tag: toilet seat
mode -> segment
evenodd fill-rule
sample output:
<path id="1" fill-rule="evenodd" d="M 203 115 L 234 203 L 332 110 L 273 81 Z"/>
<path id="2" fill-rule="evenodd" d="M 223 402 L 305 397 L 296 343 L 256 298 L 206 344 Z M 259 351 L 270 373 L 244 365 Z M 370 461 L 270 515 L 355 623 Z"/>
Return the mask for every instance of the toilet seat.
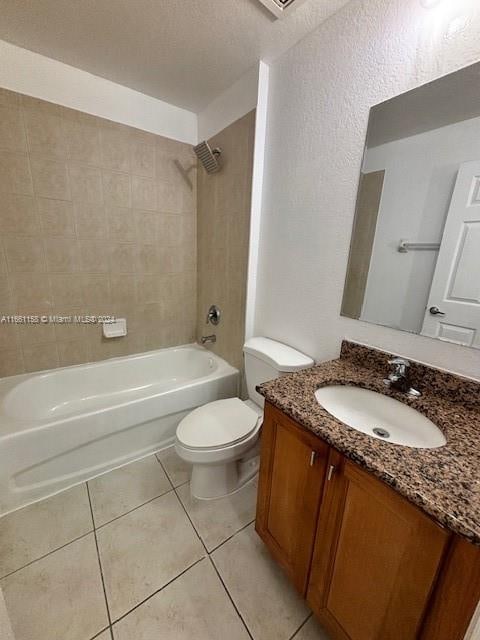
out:
<path id="1" fill-rule="evenodd" d="M 196 409 L 184 418 L 178 426 L 176 435 L 178 443 L 190 450 L 216 450 L 238 444 L 248 439 L 256 430 L 261 417 L 259 413 L 238 398 L 230 398 L 230 399 L 214 401 Z"/>

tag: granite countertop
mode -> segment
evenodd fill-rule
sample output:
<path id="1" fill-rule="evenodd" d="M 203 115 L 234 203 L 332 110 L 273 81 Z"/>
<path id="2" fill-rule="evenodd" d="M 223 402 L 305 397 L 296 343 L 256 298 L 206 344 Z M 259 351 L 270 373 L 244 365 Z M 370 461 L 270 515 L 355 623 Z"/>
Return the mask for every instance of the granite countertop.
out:
<path id="1" fill-rule="evenodd" d="M 272 404 L 346 456 L 382 480 L 449 529 L 480 546 L 480 384 L 412 362 L 411 375 L 413 385 L 423 392 L 419 399 L 388 389 L 382 382 L 388 371 L 389 354 L 344 341 L 340 358 L 263 384 L 258 387 L 259 392 Z M 314 395 L 317 388 L 333 384 L 347 384 L 359 386 L 388 395 L 413 407 L 436 423 L 446 436 L 447 445 L 434 449 L 417 449 L 390 443 L 366 435 L 347 426 L 335 418 L 319 405 Z"/>

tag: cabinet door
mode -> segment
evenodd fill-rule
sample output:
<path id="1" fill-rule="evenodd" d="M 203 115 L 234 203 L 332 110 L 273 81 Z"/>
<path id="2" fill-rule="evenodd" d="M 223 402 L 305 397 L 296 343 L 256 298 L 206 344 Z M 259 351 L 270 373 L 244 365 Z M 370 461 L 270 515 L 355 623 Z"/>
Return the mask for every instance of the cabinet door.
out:
<path id="1" fill-rule="evenodd" d="M 298 425 L 272 406 L 266 403 L 262 433 L 260 472 L 256 522 L 256 529 L 276 560 L 285 570 L 300 593 L 305 595 L 311 558 L 328 454 L 328 446 L 318 438 Z"/>
<path id="2" fill-rule="evenodd" d="M 319 518 L 307 599 L 313 610 L 336 640 L 415 640 L 418 636 L 431 592 L 450 536 L 447 532 L 409 502 L 383 483 L 332 451 L 329 461 L 329 477 Z"/>

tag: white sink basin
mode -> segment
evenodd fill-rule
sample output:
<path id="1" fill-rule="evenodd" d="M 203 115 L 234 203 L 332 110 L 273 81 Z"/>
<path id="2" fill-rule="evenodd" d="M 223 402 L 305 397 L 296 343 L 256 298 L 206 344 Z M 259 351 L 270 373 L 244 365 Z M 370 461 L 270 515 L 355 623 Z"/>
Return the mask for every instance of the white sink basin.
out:
<path id="1" fill-rule="evenodd" d="M 350 386 L 333 385 L 320 388 L 316 391 L 315 396 L 318 402 L 326 411 L 346 425 L 373 437 L 395 444 L 418 448 L 433 448 L 440 447 L 446 444 L 446 439 L 441 430 L 425 416 L 409 406 L 385 395 L 358 387 Z"/>

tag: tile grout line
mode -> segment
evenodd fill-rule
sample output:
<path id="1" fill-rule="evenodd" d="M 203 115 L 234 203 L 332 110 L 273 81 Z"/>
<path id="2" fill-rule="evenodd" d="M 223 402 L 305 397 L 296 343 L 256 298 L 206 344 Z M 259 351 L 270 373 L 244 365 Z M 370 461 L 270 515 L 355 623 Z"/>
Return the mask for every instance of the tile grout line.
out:
<path id="1" fill-rule="evenodd" d="M 209 560 L 228 597 L 238 617 L 241 621 L 250 639 L 250 640 L 254 640 L 254 637 L 245 621 L 236 604 L 225 583 L 218 569 L 215 564 L 214 560 L 209 554 L 208 556 Z"/>
<path id="2" fill-rule="evenodd" d="M 306 624 L 312 618 L 313 614 L 311 611 L 307 616 L 306 618 L 290 637 L 289 640 L 294 640 L 297 635 Z"/>
<path id="3" fill-rule="evenodd" d="M 43 555 L 36 558 L 16 569 L 0 577 L 0 581 L 1 581 L 26 568 L 45 558 L 66 547 L 84 538 L 95 532 L 93 528 L 85 533 L 50 551 Z"/>
<path id="4" fill-rule="evenodd" d="M 206 556 L 203 556 L 187 567 L 161 587 L 149 595 L 126 612 L 112 622 L 111 627 L 112 629 L 114 624 L 116 624 L 125 618 L 148 601 L 153 597 L 162 591 L 171 584 L 195 566 L 204 560 L 206 560 Z"/>
<path id="5" fill-rule="evenodd" d="M 100 574 L 102 585 L 105 601 L 108 620 L 109 624 L 109 628 L 111 629 L 112 623 L 109 605 L 106 591 L 105 582 L 102 566 L 99 550 L 97 535 L 96 529 L 94 527 L 94 537 Z M 86 484 L 89 503 L 93 526 L 94 526 L 94 518 L 89 487 L 87 482 Z"/>
<path id="6" fill-rule="evenodd" d="M 255 518 L 244 525 L 227 538 L 221 542 L 209 552 L 208 551 L 209 555 L 213 554 L 215 552 L 226 543 L 234 538 L 237 534 L 241 532 L 247 528 L 255 522 Z"/>
<path id="7" fill-rule="evenodd" d="M 165 496 L 173 491 L 173 489 L 167 489 L 166 491 L 148 500 L 117 516 L 106 522 L 96 526 L 94 521 L 94 530 L 98 531 L 108 525 L 118 520 L 124 516 L 129 514 L 146 505 L 156 500 L 161 497 Z"/>

